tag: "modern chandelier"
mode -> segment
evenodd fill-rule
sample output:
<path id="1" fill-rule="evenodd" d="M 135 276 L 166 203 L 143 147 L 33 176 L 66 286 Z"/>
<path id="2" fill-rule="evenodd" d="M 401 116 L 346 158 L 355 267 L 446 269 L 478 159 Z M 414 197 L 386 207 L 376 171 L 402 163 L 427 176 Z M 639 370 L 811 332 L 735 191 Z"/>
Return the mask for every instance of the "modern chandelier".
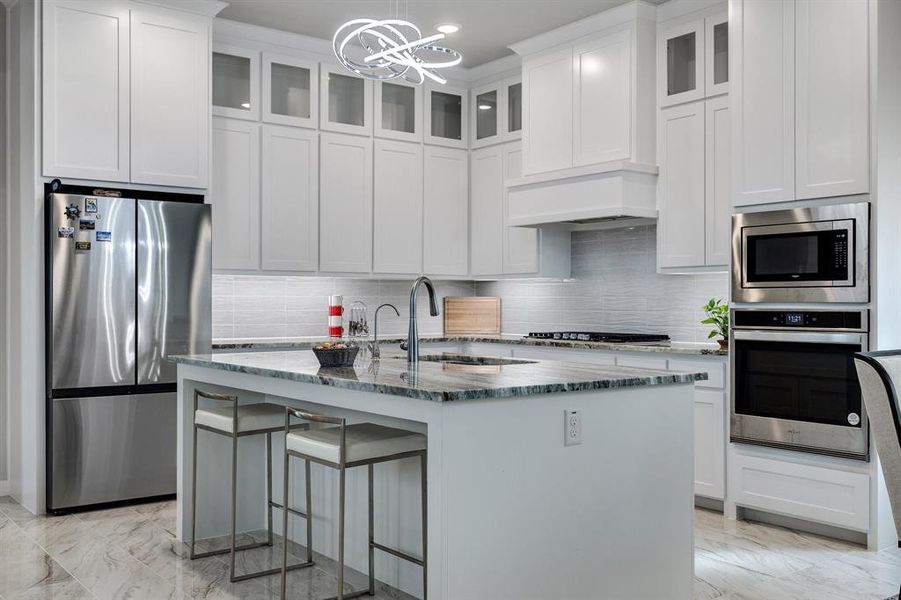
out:
<path id="1" fill-rule="evenodd" d="M 463 57 L 460 52 L 435 44 L 446 36 L 443 32 L 423 37 L 420 29 L 412 23 L 399 17 L 399 7 L 395 11 L 395 18 L 379 19 L 360 18 L 350 20 L 337 29 L 333 39 L 333 48 L 336 56 L 344 67 L 362 77 L 378 80 L 388 80 L 402 77 L 408 82 L 422 84 L 428 79 L 443 85 L 447 80 L 434 70 L 460 65 Z"/>

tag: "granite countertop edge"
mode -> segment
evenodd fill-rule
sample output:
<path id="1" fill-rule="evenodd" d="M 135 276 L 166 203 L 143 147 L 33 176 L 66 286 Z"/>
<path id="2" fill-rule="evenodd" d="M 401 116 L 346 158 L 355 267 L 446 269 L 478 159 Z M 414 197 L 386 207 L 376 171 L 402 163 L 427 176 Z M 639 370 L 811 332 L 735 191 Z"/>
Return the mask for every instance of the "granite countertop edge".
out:
<path id="1" fill-rule="evenodd" d="M 677 354 L 703 356 L 728 356 L 728 351 L 711 344 L 692 342 L 673 342 L 669 344 L 621 344 L 613 343 L 534 339 L 514 334 L 500 335 L 456 335 L 420 336 L 420 342 L 435 343 L 449 342 L 464 343 L 492 343 L 542 347 L 587 350 Z M 313 345 L 330 340 L 326 337 L 295 337 L 291 338 L 227 338 L 214 341 L 212 346 L 214 350 L 274 349 L 310 349 Z M 406 339 L 405 337 L 387 336 L 379 340 L 382 345 L 398 344 Z"/>
<path id="2" fill-rule="evenodd" d="M 622 376 L 533 383 L 518 385 L 503 384 L 492 386 L 466 389 L 438 390 L 408 385 L 399 385 L 388 382 L 370 382 L 355 379 L 356 373 L 353 368 L 321 368 L 315 373 L 237 364 L 214 360 L 213 355 L 180 355 L 169 358 L 175 363 L 239 373 L 335 387 L 352 390 L 385 394 L 439 402 L 495 398 L 502 398 L 584 391 L 618 389 L 635 387 L 686 384 L 708 379 L 705 372 L 667 372 L 648 369 L 622 368 L 634 373 Z"/>

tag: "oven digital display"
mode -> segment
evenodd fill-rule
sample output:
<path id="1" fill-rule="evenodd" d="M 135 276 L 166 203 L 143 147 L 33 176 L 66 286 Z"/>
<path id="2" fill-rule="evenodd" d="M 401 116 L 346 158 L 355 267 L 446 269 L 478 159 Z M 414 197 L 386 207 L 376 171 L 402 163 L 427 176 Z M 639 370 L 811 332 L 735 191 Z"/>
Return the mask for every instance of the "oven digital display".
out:
<path id="1" fill-rule="evenodd" d="M 795 325 L 799 326 L 804 325 L 804 313 L 785 313 L 785 324 L 790 326 Z"/>

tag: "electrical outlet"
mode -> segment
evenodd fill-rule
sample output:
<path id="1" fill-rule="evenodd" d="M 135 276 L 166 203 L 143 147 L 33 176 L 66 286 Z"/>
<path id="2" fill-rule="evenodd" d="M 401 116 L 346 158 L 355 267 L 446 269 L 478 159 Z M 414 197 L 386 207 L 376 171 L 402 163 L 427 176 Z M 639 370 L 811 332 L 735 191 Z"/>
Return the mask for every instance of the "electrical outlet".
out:
<path id="1" fill-rule="evenodd" d="M 582 444 L 582 427 L 581 412 L 578 410 L 568 410 L 564 411 L 565 418 L 564 425 L 564 446 L 570 446 Z"/>

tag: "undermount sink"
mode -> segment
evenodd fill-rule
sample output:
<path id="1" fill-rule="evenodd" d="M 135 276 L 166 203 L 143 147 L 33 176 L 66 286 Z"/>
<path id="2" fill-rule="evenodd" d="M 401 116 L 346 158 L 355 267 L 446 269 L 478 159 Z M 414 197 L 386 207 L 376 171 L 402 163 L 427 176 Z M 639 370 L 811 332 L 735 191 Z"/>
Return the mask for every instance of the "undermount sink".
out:
<path id="1" fill-rule="evenodd" d="M 422 362 L 434 362 L 457 365 L 488 366 L 519 365 L 526 364 L 533 364 L 538 361 L 499 357 L 490 357 L 455 354 L 442 354 L 438 355 L 421 355 L 419 359 Z"/>

